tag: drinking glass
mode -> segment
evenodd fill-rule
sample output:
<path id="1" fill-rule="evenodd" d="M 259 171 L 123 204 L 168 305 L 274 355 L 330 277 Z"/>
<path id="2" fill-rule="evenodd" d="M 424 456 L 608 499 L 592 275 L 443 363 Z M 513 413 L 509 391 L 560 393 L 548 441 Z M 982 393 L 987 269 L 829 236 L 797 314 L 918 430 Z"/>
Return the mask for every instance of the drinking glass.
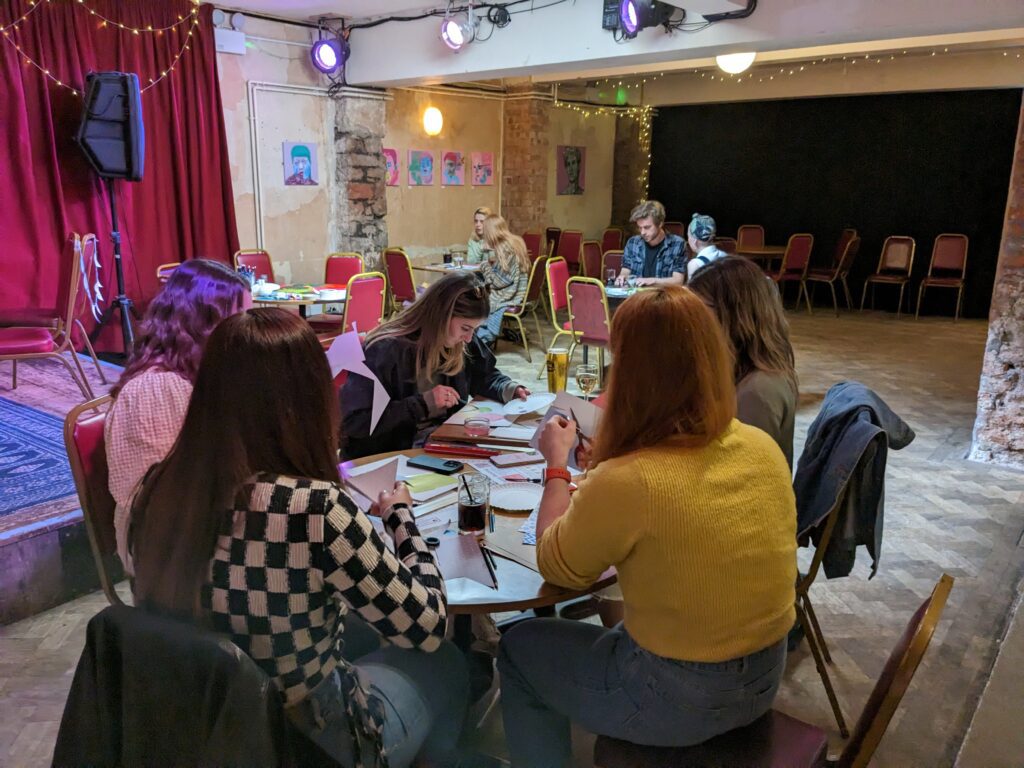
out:
<path id="1" fill-rule="evenodd" d="M 464 420 L 464 429 L 467 435 L 471 437 L 488 437 L 490 430 L 490 422 L 487 418 L 479 417 L 471 417 Z"/>
<path id="2" fill-rule="evenodd" d="M 464 261 L 464 257 L 461 255 L 452 255 L 452 261 L 454 268 L 459 269 L 463 268 Z"/>
<path id="3" fill-rule="evenodd" d="M 606 269 L 606 283 L 608 287 L 613 286 L 617 275 L 614 269 Z"/>
<path id="4" fill-rule="evenodd" d="M 470 533 L 480 536 L 484 533 L 489 506 L 490 483 L 487 477 L 481 474 L 466 474 L 459 477 L 458 494 L 458 528 L 461 533 Z"/>
<path id="5" fill-rule="evenodd" d="M 596 387 L 598 382 L 598 366 L 591 364 L 581 364 L 577 366 L 575 373 L 576 382 L 579 388 L 584 395 L 585 400 L 589 402 L 589 397 Z"/>

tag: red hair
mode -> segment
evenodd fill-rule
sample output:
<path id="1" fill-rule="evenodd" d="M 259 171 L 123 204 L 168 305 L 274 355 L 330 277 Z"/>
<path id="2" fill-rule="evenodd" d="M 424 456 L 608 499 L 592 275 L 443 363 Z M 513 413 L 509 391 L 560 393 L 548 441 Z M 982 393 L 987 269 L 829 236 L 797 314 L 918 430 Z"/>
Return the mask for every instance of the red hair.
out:
<path id="1" fill-rule="evenodd" d="M 725 338 L 715 317 L 701 299 L 687 288 L 671 286 L 642 291 L 623 303 L 614 316 L 611 334 L 612 367 L 606 392 L 607 404 L 595 440 L 593 464 L 658 444 L 671 437 L 688 446 L 703 447 L 720 435 L 735 417 L 736 399 L 731 360 Z"/>

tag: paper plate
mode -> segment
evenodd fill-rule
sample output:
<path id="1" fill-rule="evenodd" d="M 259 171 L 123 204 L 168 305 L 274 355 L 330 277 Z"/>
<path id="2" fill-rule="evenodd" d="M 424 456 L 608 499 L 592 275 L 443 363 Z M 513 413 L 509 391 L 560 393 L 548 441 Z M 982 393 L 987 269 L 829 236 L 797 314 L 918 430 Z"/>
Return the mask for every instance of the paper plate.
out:
<path id="1" fill-rule="evenodd" d="M 540 502 L 543 492 L 542 488 L 539 484 L 520 482 L 495 486 L 491 488 L 490 501 L 492 507 L 513 512 L 525 512 L 532 511 Z"/>
<path id="2" fill-rule="evenodd" d="M 546 410 L 549 405 L 554 401 L 556 395 L 548 393 L 540 393 L 531 395 L 525 400 L 515 399 L 505 404 L 502 410 L 506 416 L 517 416 Z"/>

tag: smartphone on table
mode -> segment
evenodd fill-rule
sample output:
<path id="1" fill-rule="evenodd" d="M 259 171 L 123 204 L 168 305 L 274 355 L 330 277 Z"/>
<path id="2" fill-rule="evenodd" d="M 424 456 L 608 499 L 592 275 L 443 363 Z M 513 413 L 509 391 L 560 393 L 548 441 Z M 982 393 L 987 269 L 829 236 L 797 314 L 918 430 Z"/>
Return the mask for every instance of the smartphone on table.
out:
<path id="1" fill-rule="evenodd" d="M 460 472 L 464 466 L 462 462 L 449 459 L 443 459 L 431 456 L 424 455 L 409 459 L 407 465 L 414 468 L 423 469 L 444 475 L 451 475 Z"/>

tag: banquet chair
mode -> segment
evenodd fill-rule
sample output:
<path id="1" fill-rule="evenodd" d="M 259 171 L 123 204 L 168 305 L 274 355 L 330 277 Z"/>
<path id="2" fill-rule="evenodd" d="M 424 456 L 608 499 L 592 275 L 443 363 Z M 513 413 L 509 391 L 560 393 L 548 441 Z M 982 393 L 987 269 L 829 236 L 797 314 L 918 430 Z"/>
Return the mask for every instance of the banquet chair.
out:
<path id="1" fill-rule="evenodd" d="M 568 336 L 574 347 L 576 338 L 571 328 L 571 320 L 567 320 L 560 326 L 558 320 L 558 312 L 563 309 L 568 311 L 567 284 L 570 278 L 569 268 L 564 257 L 554 257 L 548 259 L 545 265 L 545 269 L 547 280 L 548 294 L 552 323 L 555 333 L 548 347 L 549 350 L 555 347 L 561 337 Z M 537 379 L 541 378 L 546 370 L 546 364 L 541 366 Z"/>
<path id="2" fill-rule="evenodd" d="M 105 448 L 104 425 L 112 398 L 105 396 L 77 405 L 67 415 L 64 422 L 64 440 L 71 470 L 83 516 L 90 547 L 97 570 L 101 587 L 110 605 L 124 604 L 113 586 L 124 574 L 117 554 L 114 521 L 115 502 L 108 488 L 108 469 Z"/>
<path id="3" fill-rule="evenodd" d="M 523 233 L 522 237 L 526 246 L 529 257 L 532 263 L 542 255 L 541 250 L 542 236 L 540 232 L 536 231 L 528 231 Z"/>
<path id="4" fill-rule="evenodd" d="M 555 256 L 564 258 L 572 274 L 576 274 L 580 272 L 582 261 L 582 249 L 583 235 L 582 231 L 576 230 L 563 230 L 558 239 L 558 244 L 555 251 Z"/>
<path id="5" fill-rule="evenodd" d="M 264 249 L 242 249 L 235 252 L 233 256 L 233 263 L 236 270 L 242 265 L 253 269 L 256 279 L 265 277 L 268 282 L 276 283 L 270 254 Z"/>
<path id="6" fill-rule="evenodd" d="M 528 362 L 532 362 L 527 335 L 521 318 L 527 314 L 532 314 L 535 323 L 540 343 L 543 344 L 544 338 L 537 312 L 541 307 L 545 276 L 545 268 L 548 260 L 547 256 L 535 260 L 531 267 L 526 290 L 522 301 L 518 306 L 505 308 L 504 318 L 511 320 L 517 326 L 522 339 Z"/>
<path id="7" fill-rule="evenodd" d="M 806 280 L 814 240 L 813 235 L 805 233 L 791 235 L 787 244 L 778 272 L 770 273 L 769 277 L 778 285 L 780 296 L 784 296 L 784 284 L 788 282 L 797 282 L 799 287 L 795 308 L 799 308 L 801 294 L 804 294 L 808 312 L 812 313 L 809 295 L 805 295 Z"/>
<path id="8" fill-rule="evenodd" d="M 867 290 L 870 284 L 872 291 L 872 309 L 874 309 L 875 286 L 879 284 L 892 285 L 898 285 L 900 289 L 897 311 L 897 320 L 900 317 L 904 292 L 906 286 L 910 279 L 916 246 L 915 240 L 908 236 L 888 236 L 884 242 L 875 274 L 868 277 L 863 286 L 860 310 L 863 311 Z"/>
<path id="9" fill-rule="evenodd" d="M 935 239 L 927 276 L 920 282 L 915 314 L 915 320 L 919 317 L 920 307 L 925 289 L 929 287 L 952 288 L 957 289 L 957 298 L 955 307 L 954 322 L 958 319 L 960 313 L 964 286 L 969 241 L 966 235 L 945 233 L 938 235 Z M 941 274 L 935 275 L 936 270 Z"/>
<path id="10" fill-rule="evenodd" d="M 54 359 L 61 363 L 66 369 L 86 400 L 95 398 L 79 357 L 72 344 L 72 330 L 77 322 L 76 311 L 83 264 L 92 265 L 96 239 L 94 235 L 87 235 L 81 240 L 75 234 L 72 239 L 73 252 L 81 255 L 71 259 L 69 285 L 55 325 L 25 326 L 20 325 L 0 327 L 0 362 L 12 361 L 12 389 L 17 389 L 17 367 L 19 361 L 38 359 Z M 64 355 L 70 351 L 71 363 Z"/>
<path id="11" fill-rule="evenodd" d="M 554 256 L 558 246 L 558 242 L 562 231 L 559 227 L 547 227 L 545 231 L 545 240 L 547 244 L 547 254 L 549 257 Z"/>
<path id="12" fill-rule="evenodd" d="M 581 262 L 583 275 L 592 278 L 601 279 L 602 275 L 602 254 L 601 243 L 595 240 L 584 240 L 582 244 L 582 257 Z"/>
<path id="13" fill-rule="evenodd" d="M 602 274 L 606 274 L 608 269 L 614 269 L 617 277 L 621 271 L 624 251 L 620 249 L 607 251 L 604 253 L 602 263 Z"/>
<path id="14" fill-rule="evenodd" d="M 601 252 L 604 253 L 610 250 L 617 250 L 622 248 L 625 234 L 622 228 L 613 226 L 605 229 L 602 235 L 601 242 Z"/>
<path id="15" fill-rule="evenodd" d="M 837 299 L 834 284 L 838 280 L 841 284 L 848 309 L 852 309 L 852 300 L 846 280 L 848 274 L 856 257 L 859 252 L 861 241 L 860 237 L 855 234 L 851 239 L 840 238 L 840 243 L 843 247 L 834 259 L 832 266 L 826 269 L 818 268 L 809 269 L 805 281 L 805 294 L 807 290 L 806 282 L 829 284 L 834 306 L 835 316 L 839 316 Z"/>
<path id="16" fill-rule="evenodd" d="M 69 325 L 60 310 L 65 306 L 70 290 L 80 291 L 80 280 L 91 281 L 95 266 L 94 262 L 97 245 L 96 235 L 88 234 L 80 237 L 73 232 L 66 241 L 65 256 L 69 265 L 76 259 L 79 263 L 79 269 L 85 268 L 84 278 L 80 270 L 77 279 L 69 273 L 69 278 L 76 281 L 63 283 L 60 287 L 54 306 L 17 308 L 0 310 L 0 328 L 45 328 L 50 330 L 58 341 L 67 335 L 73 344 L 73 333 L 77 329 L 85 349 L 89 354 L 102 383 L 108 383 L 105 374 L 79 316 L 85 308 L 81 301 L 76 302 Z M 76 356 L 76 364 L 84 380 L 84 374 Z"/>
<path id="17" fill-rule="evenodd" d="M 765 244 L 764 228 L 760 225 L 742 225 L 738 228 L 737 235 L 737 244 L 739 249 L 748 248 L 763 248 Z"/>
<path id="18" fill-rule="evenodd" d="M 587 277 L 572 277 L 567 282 L 566 291 L 571 330 L 573 334 L 573 341 L 569 351 L 569 361 L 571 362 L 576 345 L 584 346 L 584 362 L 587 362 L 587 348 L 596 347 L 598 351 L 598 359 L 599 383 L 603 375 L 604 365 L 604 351 L 610 344 L 610 314 L 604 284 L 598 279 Z"/>
<path id="19" fill-rule="evenodd" d="M 663 223 L 663 228 L 665 232 L 679 236 L 685 239 L 686 235 L 686 228 L 683 222 L 675 221 L 667 221 Z"/>
<path id="20" fill-rule="evenodd" d="M 414 302 L 418 298 L 410 260 L 403 248 L 389 248 L 383 251 L 383 260 L 388 284 L 392 312 L 397 312 L 405 305 Z"/>
<path id="21" fill-rule="evenodd" d="M 328 255 L 325 261 L 324 284 L 334 286 L 346 286 L 352 276 L 362 273 L 364 268 L 362 255 L 354 252 L 336 252 Z M 340 333 L 343 323 L 343 313 L 331 312 L 326 311 L 308 318 L 309 325 L 318 333 Z"/>
<path id="22" fill-rule="evenodd" d="M 736 238 L 726 237 L 716 237 L 714 240 L 714 244 L 721 250 L 731 254 L 735 254 L 738 246 Z"/>
<path id="23" fill-rule="evenodd" d="M 827 760 L 828 735 L 824 730 L 776 710 L 770 711 L 749 725 L 723 734 L 701 744 L 679 748 L 647 747 L 602 736 L 597 737 L 594 750 L 595 768 L 719 768 L 726 766 L 742 766 L 746 768 L 823 768 L 828 765 L 843 768 L 866 768 L 874 755 L 928 648 L 955 580 L 944 573 L 928 597 L 914 613 L 891 653 L 858 719 L 852 735 L 835 761 Z"/>
<path id="24" fill-rule="evenodd" d="M 157 280 L 161 283 L 166 283 L 169 278 L 173 273 L 182 264 L 179 262 L 172 262 L 158 265 L 156 269 L 156 274 Z"/>
<path id="25" fill-rule="evenodd" d="M 339 333 L 346 333 L 356 329 L 361 336 L 373 330 L 383 321 L 387 291 L 387 281 L 385 275 L 379 272 L 367 272 L 354 275 L 349 279 L 346 288 L 346 300 Z"/>

